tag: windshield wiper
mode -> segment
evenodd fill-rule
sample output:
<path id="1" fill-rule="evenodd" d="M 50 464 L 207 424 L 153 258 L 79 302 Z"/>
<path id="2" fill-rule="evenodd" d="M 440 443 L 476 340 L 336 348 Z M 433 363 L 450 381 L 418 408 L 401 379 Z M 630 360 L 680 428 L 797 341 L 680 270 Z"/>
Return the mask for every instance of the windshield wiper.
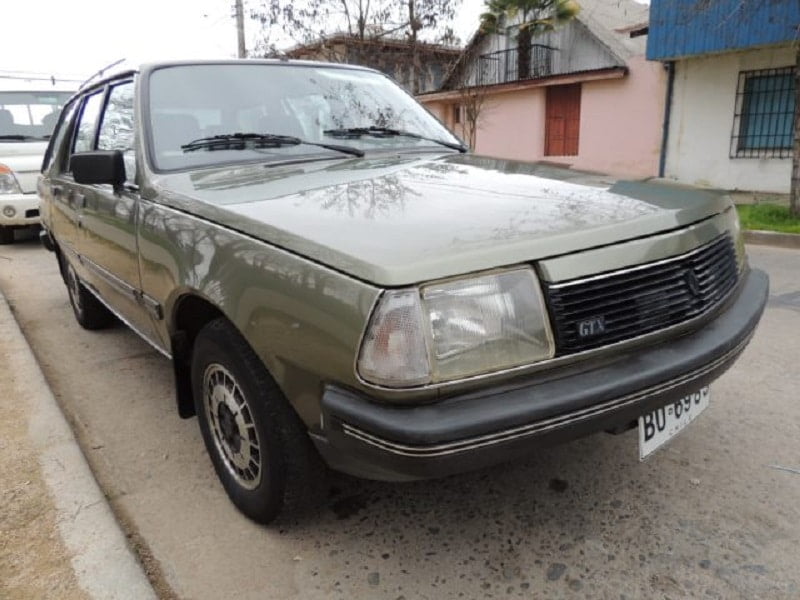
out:
<path id="1" fill-rule="evenodd" d="M 181 146 L 184 153 L 203 149 L 211 151 L 218 150 L 241 150 L 249 148 L 259 149 L 264 148 L 278 148 L 288 146 L 306 145 L 315 146 L 340 152 L 359 157 L 364 157 L 363 150 L 343 145 L 309 142 L 293 136 L 264 133 L 238 133 L 216 135 L 195 140 Z"/>
<path id="2" fill-rule="evenodd" d="M 409 131 L 392 128 L 377 126 L 372 126 L 368 127 L 362 127 L 344 128 L 324 130 L 323 134 L 345 139 L 354 139 L 359 138 L 364 135 L 368 135 L 380 138 L 402 136 L 431 142 L 439 144 L 443 146 L 457 150 L 462 153 L 466 152 L 467 148 L 461 144 L 454 143 L 439 139 L 425 136 Z"/>
<path id="3" fill-rule="evenodd" d="M 6 134 L 4 135 L 0 135 L 0 140 L 7 140 L 24 141 L 30 139 L 37 139 L 33 136 L 16 134 Z"/>

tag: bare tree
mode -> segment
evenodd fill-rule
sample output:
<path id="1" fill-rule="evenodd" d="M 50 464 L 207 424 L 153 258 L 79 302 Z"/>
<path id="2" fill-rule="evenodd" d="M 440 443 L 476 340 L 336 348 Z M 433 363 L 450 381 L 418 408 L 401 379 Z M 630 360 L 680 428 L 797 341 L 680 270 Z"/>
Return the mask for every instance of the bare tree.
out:
<path id="1" fill-rule="evenodd" d="M 471 149 L 474 150 L 477 144 L 477 136 L 481 119 L 489 105 L 489 90 L 477 78 L 473 78 L 473 74 L 469 66 L 479 57 L 480 49 L 479 44 L 472 44 L 466 48 L 462 56 L 453 71 L 450 87 L 456 88 L 458 92 L 458 104 L 460 133 Z"/>
<path id="2" fill-rule="evenodd" d="M 258 0 L 257 6 L 250 11 L 250 17 L 261 25 L 261 38 L 256 46 L 257 53 L 261 55 L 281 54 L 272 40 L 277 31 L 297 44 L 319 43 L 324 47 L 327 40 L 334 34 L 345 34 L 361 41 L 386 35 L 384 25 L 391 21 L 398 0 Z M 325 48 L 335 55 L 335 47 Z M 337 56 L 331 56 L 331 60 L 335 60 Z"/>
<path id="3" fill-rule="evenodd" d="M 461 131 L 462 137 L 473 151 L 477 143 L 477 136 L 481 118 L 485 116 L 489 98 L 486 86 L 473 86 L 459 88 L 459 109 L 462 113 L 461 124 Z"/>
<path id="4" fill-rule="evenodd" d="M 421 71 L 419 52 L 419 43 L 422 30 L 446 29 L 455 17 L 456 9 L 461 5 L 461 0 L 402 0 L 400 11 L 400 27 L 404 32 L 409 44 L 410 54 L 410 72 L 411 90 L 413 94 L 419 93 L 419 75 Z"/>
<path id="5" fill-rule="evenodd" d="M 457 8 L 463 0 L 258 0 L 258 5 L 249 15 L 261 25 L 261 38 L 257 44 L 255 54 L 262 56 L 274 56 L 282 53 L 272 41 L 276 32 L 300 45 L 314 45 L 316 55 L 330 61 L 373 65 L 368 54 L 380 47 L 363 42 L 386 40 L 408 44 L 408 54 L 402 65 L 411 91 L 415 94 L 420 91 L 420 75 L 423 71 L 420 43 L 434 41 L 452 43 L 458 41 L 451 26 Z M 350 44 L 345 47 L 341 44 L 343 36 L 362 43 Z"/>

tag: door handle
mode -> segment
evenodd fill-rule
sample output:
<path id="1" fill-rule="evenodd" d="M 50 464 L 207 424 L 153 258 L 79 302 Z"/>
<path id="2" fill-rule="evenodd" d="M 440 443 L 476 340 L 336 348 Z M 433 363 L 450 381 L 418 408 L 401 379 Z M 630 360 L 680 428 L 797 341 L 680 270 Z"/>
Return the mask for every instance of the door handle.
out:
<path id="1" fill-rule="evenodd" d="M 51 188 L 51 193 L 54 197 L 58 197 L 62 195 L 63 193 L 63 187 L 58 185 L 52 185 Z"/>
<path id="2" fill-rule="evenodd" d="M 80 209 L 85 207 L 86 203 L 86 199 L 85 195 L 79 192 L 71 191 L 67 197 L 67 201 L 70 207 L 74 209 Z"/>

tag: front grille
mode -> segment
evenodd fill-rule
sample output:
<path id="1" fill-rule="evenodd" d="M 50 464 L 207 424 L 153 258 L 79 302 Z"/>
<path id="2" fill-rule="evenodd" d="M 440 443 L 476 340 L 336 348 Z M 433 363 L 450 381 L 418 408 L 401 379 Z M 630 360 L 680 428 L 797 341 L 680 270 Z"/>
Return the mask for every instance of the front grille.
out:
<path id="1" fill-rule="evenodd" d="M 736 255 L 731 237 L 723 234 L 707 244 L 686 254 L 662 261 L 604 274 L 599 276 L 545 286 L 556 340 L 558 354 L 562 355 L 589 349 L 624 340 L 678 324 L 708 311 L 724 299 L 736 285 L 738 274 Z"/>

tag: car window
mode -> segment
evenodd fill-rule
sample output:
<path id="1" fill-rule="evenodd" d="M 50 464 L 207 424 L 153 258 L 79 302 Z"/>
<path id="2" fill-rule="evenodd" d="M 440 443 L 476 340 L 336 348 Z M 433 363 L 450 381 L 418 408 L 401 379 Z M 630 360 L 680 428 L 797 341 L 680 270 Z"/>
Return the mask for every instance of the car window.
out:
<path id="1" fill-rule="evenodd" d="M 74 114 L 80 102 L 73 102 L 63 109 L 64 112 L 63 117 L 54 132 L 43 160 L 42 170 L 43 172 L 50 168 L 54 160 L 59 154 L 61 149 L 64 144 L 64 140 L 67 134 L 70 129 Z"/>
<path id="2" fill-rule="evenodd" d="M 99 130 L 97 148 L 99 150 L 120 150 L 123 154 L 125 164 L 127 181 L 134 182 L 136 173 L 136 165 L 134 147 L 134 83 L 130 81 L 112 87 L 108 99 Z"/>
<path id="3" fill-rule="evenodd" d="M 408 94 L 382 74 L 356 69 L 252 63 L 242 64 L 177 65 L 157 69 L 149 75 L 149 94 L 146 101 L 151 137 L 148 141 L 155 169 L 172 170 L 253 160 L 282 161 L 307 155 L 330 155 L 332 151 L 306 144 L 213 146 L 213 153 L 202 147 L 185 147 L 198 138 L 239 133 L 284 135 L 319 144 L 339 144 L 363 151 L 440 146 L 432 138 L 457 146 L 459 141 Z M 407 135 L 393 135 L 389 132 L 370 132 L 370 128 L 398 129 Z"/>
<path id="4" fill-rule="evenodd" d="M 94 134 L 102 103 L 103 93 L 99 92 L 90 96 L 85 100 L 78 124 L 73 147 L 73 153 L 87 151 L 92 151 L 94 144 Z"/>

